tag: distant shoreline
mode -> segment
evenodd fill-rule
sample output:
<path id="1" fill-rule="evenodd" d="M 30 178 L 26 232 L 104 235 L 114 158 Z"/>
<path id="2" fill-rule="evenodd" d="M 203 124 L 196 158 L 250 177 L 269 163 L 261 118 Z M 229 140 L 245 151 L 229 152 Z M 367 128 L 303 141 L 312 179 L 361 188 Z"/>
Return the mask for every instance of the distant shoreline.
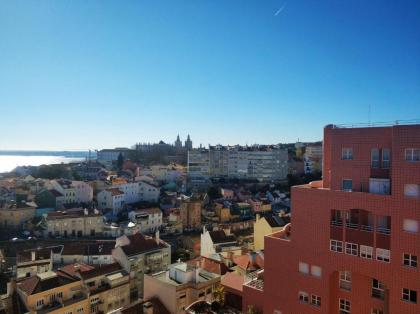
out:
<path id="1" fill-rule="evenodd" d="M 78 158 L 82 158 L 89 157 L 89 151 L 71 151 L 67 150 L 59 151 L 52 151 L 32 150 L 0 150 L 0 156 L 46 156 L 63 157 Z M 97 155 L 95 151 L 91 151 L 90 153 L 90 157 L 92 158 L 96 158 L 96 154 Z"/>

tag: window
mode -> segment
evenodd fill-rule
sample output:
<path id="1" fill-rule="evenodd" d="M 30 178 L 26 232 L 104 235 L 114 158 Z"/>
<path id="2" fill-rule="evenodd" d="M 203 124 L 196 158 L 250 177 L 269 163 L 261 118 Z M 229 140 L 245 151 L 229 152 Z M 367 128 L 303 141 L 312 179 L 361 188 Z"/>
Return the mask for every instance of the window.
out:
<path id="1" fill-rule="evenodd" d="M 403 256 L 403 265 L 406 266 L 410 267 L 417 268 L 417 257 L 416 255 L 408 254 L 404 253 Z"/>
<path id="2" fill-rule="evenodd" d="M 418 231 L 418 221 L 416 220 L 408 219 L 404 219 L 403 222 L 403 230 L 408 232 L 417 233 Z"/>
<path id="3" fill-rule="evenodd" d="M 351 272 L 349 271 L 340 271 L 339 285 L 341 289 L 349 291 L 351 291 Z"/>
<path id="4" fill-rule="evenodd" d="M 376 259 L 379 261 L 390 262 L 390 251 L 386 249 L 377 248 L 376 251 Z"/>
<path id="5" fill-rule="evenodd" d="M 321 298 L 320 296 L 314 295 L 312 293 L 311 298 L 311 304 L 315 306 L 320 307 L 321 305 Z"/>
<path id="6" fill-rule="evenodd" d="M 414 198 L 418 198 L 420 194 L 420 186 L 416 184 L 405 184 L 404 187 L 404 195 L 407 197 Z"/>
<path id="7" fill-rule="evenodd" d="M 373 255 L 373 248 L 369 246 L 361 245 L 360 246 L 360 257 L 368 259 L 372 259 Z"/>
<path id="8" fill-rule="evenodd" d="M 37 300 L 36 304 L 38 308 L 42 306 L 44 304 L 44 300 L 42 299 L 38 300 Z"/>
<path id="9" fill-rule="evenodd" d="M 345 191 L 352 191 L 352 180 L 350 179 L 343 179 L 342 182 L 342 190 Z"/>
<path id="10" fill-rule="evenodd" d="M 358 245 L 353 243 L 346 242 L 346 254 L 351 255 L 358 256 Z"/>
<path id="11" fill-rule="evenodd" d="M 351 313 L 351 306 L 350 301 L 349 301 L 345 299 L 339 299 L 339 306 L 340 314 L 346 314 Z"/>
<path id="12" fill-rule="evenodd" d="M 371 151 L 371 167 L 374 168 L 379 168 L 380 161 L 379 156 L 379 149 L 377 148 L 373 148 Z"/>
<path id="13" fill-rule="evenodd" d="M 305 274 L 309 274 L 309 265 L 307 263 L 299 262 L 299 272 Z"/>
<path id="14" fill-rule="evenodd" d="M 353 158 L 352 148 L 343 148 L 342 151 L 342 160 L 352 160 Z"/>
<path id="15" fill-rule="evenodd" d="M 341 253 L 343 252 L 343 243 L 342 241 L 334 240 L 330 240 L 330 250 L 333 251 Z"/>
<path id="16" fill-rule="evenodd" d="M 405 160 L 408 161 L 420 161 L 420 149 L 414 148 L 407 148 L 409 149 L 405 149 Z"/>
<path id="17" fill-rule="evenodd" d="M 303 303 L 308 303 L 309 301 L 309 297 L 307 293 L 302 291 L 299 291 L 298 295 L 299 297 L 299 301 Z"/>
<path id="18" fill-rule="evenodd" d="M 377 298 L 383 300 L 385 296 L 385 286 L 384 286 L 383 282 L 380 281 L 376 279 L 372 279 L 372 297 Z"/>
<path id="19" fill-rule="evenodd" d="M 413 303 L 417 303 L 417 291 L 408 289 L 407 288 L 403 288 L 402 295 L 402 299 L 405 301 Z"/>
<path id="20" fill-rule="evenodd" d="M 382 168 L 386 168 L 384 169 L 390 168 L 390 149 L 386 148 L 385 147 L 382 151 Z"/>
<path id="21" fill-rule="evenodd" d="M 200 292 L 198 296 L 200 297 L 198 298 L 204 297 L 205 296 L 205 292 Z"/>
<path id="22" fill-rule="evenodd" d="M 316 277 L 320 278 L 322 274 L 322 270 L 321 267 L 313 265 L 311 265 L 311 274 Z"/>
<path id="23" fill-rule="evenodd" d="M 376 308 L 372 309 L 371 314 L 384 314 L 383 310 L 379 309 L 374 309 Z"/>
<path id="24" fill-rule="evenodd" d="M 84 308 L 83 307 L 79 307 L 76 311 L 78 313 L 83 313 L 84 312 Z"/>

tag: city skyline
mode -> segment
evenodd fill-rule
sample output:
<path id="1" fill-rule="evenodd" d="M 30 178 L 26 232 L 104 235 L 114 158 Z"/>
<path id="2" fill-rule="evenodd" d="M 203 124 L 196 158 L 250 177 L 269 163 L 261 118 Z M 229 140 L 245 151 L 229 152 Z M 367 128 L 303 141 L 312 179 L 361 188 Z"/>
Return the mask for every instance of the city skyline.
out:
<path id="1" fill-rule="evenodd" d="M 140 140 L 147 142 L 173 142 L 178 132 L 183 137 L 190 133 L 195 146 L 213 144 L 267 144 L 322 140 L 322 128 L 328 124 L 420 119 L 420 66 L 419 62 L 420 44 L 418 40 L 420 3 L 410 0 L 401 5 L 393 1 L 347 2 L 276 1 L 188 2 L 127 2 L 123 7 L 117 2 L 58 2 L 15 1 L 0 3 L 0 109 L 4 120 L 0 127 L 0 150 L 66 150 L 96 148 L 129 147 Z"/>

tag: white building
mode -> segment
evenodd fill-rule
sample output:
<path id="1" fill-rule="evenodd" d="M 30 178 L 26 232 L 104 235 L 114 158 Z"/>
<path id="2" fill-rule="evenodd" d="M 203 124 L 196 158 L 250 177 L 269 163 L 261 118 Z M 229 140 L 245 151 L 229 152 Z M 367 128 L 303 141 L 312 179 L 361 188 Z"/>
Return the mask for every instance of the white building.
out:
<path id="1" fill-rule="evenodd" d="M 124 207 L 125 201 L 125 195 L 122 191 L 117 188 L 109 188 L 98 193 L 97 196 L 98 208 L 102 210 L 103 209 L 112 209 L 114 215 L 118 214 L 119 211 Z"/>
<path id="2" fill-rule="evenodd" d="M 158 202 L 160 194 L 160 188 L 156 186 L 149 184 L 145 182 L 139 182 L 139 189 L 140 201 L 144 201 L 154 203 Z"/>
<path id="3" fill-rule="evenodd" d="M 278 180 L 286 180 L 288 171 L 288 154 L 287 150 L 274 145 L 234 146 L 224 146 L 219 145 L 215 146 L 210 146 L 208 150 L 199 150 L 189 151 L 188 160 L 188 175 L 191 180 L 204 180 L 210 177 L 219 177 L 245 179 L 252 179 L 264 182 Z"/>
<path id="4" fill-rule="evenodd" d="M 140 209 L 132 211 L 128 214 L 129 219 L 136 224 L 140 225 L 140 229 L 142 233 L 152 233 L 158 230 L 162 225 L 162 211 L 158 208 L 150 208 L 146 209 Z"/>
<path id="5" fill-rule="evenodd" d="M 241 249 L 238 245 L 238 243 L 235 236 L 226 234 L 225 230 L 209 231 L 205 229 L 207 228 L 203 228 L 203 232 L 201 235 L 201 242 L 200 255 L 207 257 L 213 254 L 218 253 L 231 252 L 235 255 L 241 255 Z"/>
<path id="6" fill-rule="evenodd" d="M 64 197 L 64 204 L 73 204 L 88 203 L 92 201 L 93 197 L 93 189 L 89 184 L 82 181 L 74 181 L 61 179 L 59 180 L 50 180 L 51 189 L 54 189 L 61 193 Z"/>

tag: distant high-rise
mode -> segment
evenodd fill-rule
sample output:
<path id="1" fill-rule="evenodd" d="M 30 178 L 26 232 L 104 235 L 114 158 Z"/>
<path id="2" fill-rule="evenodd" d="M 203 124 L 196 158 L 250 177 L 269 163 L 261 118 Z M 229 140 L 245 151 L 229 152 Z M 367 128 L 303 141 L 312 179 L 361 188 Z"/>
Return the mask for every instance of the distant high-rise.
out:
<path id="1" fill-rule="evenodd" d="M 192 148 L 192 142 L 190 138 L 190 136 L 188 133 L 187 140 L 185 142 L 185 147 L 187 150 L 191 150 Z"/>

